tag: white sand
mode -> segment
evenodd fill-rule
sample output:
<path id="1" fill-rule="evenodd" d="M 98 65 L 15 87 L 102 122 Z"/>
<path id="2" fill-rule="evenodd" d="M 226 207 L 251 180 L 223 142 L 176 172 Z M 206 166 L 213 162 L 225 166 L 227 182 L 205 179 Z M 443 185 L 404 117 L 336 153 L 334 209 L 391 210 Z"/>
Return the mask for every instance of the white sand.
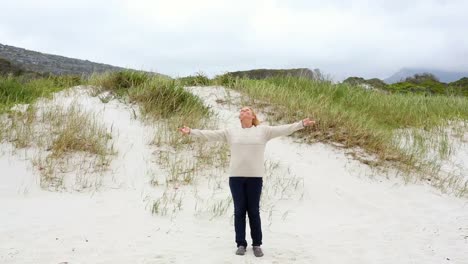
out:
<path id="1" fill-rule="evenodd" d="M 194 188 L 183 188 L 183 210 L 171 216 L 152 215 L 148 206 L 149 197 L 160 197 L 163 188 L 149 186 L 150 175 L 165 173 L 154 162 L 153 147 L 147 144 L 153 130 L 133 118 L 133 111 L 126 105 L 113 100 L 106 105 L 87 95 L 79 88 L 72 97 L 87 110 L 95 112 L 109 129 L 112 125 L 115 147 L 119 153 L 114 159 L 108 173 L 104 175 L 102 185 L 97 191 L 83 192 L 49 192 L 38 189 L 38 175 L 21 151 L 10 155 L 10 145 L 0 145 L 4 155 L 0 156 L 0 263 L 259 263 L 468 263 L 468 200 L 443 194 L 431 187 L 418 184 L 403 185 L 398 178 L 377 175 L 365 166 L 346 157 L 342 151 L 323 144 L 304 145 L 291 136 L 272 140 L 267 146 L 266 157 L 270 163 L 279 162 L 280 166 L 274 173 L 278 179 L 302 179 L 303 185 L 282 200 L 271 192 L 265 195 L 270 201 L 262 201 L 262 214 L 265 256 L 259 259 L 254 257 L 249 247 L 247 256 L 235 256 L 234 230 L 232 220 L 232 205 L 227 214 L 220 217 L 211 217 L 207 214 L 194 214 Z M 237 107 L 216 104 L 215 100 L 224 97 L 224 89 L 211 87 L 195 88 L 188 88 L 203 98 L 220 115 L 220 127 L 238 125 Z M 208 192 L 213 192 L 206 181 L 197 182 L 198 195 L 209 197 Z M 224 174 L 225 182 L 217 192 L 218 197 L 229 197 L 228 175 Z M 60 95 L 57 100 L 66 100 Z"/>

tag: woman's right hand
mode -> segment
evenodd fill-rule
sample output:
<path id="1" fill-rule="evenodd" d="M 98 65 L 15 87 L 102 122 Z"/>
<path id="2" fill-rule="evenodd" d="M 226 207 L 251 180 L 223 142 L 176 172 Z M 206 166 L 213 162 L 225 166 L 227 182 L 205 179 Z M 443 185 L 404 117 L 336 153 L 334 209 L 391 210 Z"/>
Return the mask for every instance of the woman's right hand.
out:
<path id="1" fill-rule="evenodd" d="M 191 129 L 189 127 L 185 126 L 182 126 L 184 127 L 178 129 L 182 134 L 186 135 L 190 134 Z"/>

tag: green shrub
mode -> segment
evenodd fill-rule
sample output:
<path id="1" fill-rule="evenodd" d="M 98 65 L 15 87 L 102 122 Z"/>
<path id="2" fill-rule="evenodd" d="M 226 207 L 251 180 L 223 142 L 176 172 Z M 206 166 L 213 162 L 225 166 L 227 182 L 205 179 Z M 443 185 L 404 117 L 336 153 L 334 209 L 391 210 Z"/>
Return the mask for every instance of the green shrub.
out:
<path id="1" fill-rule="evenodd" d="M 179 81 L 185 86 L 207 86 L 211 84 L 211 80 L 205 75 L 203 73 L 199 73 L 194 76 L 190 76 L 179 78 Z"/>

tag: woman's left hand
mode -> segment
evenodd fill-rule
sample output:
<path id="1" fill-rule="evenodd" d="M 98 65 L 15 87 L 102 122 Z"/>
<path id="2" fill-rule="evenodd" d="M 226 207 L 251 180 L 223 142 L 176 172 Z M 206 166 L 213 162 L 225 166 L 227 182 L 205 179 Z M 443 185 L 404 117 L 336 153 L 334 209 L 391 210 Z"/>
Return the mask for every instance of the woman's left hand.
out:
<path id="1" fill-rule="evenodd" d="M 308 126 L 312 125 L 316 123 L 314 120 L 310 120 L 309 118 L 306 118 L 302 120 L 303 124 L 305 127 Z"/>

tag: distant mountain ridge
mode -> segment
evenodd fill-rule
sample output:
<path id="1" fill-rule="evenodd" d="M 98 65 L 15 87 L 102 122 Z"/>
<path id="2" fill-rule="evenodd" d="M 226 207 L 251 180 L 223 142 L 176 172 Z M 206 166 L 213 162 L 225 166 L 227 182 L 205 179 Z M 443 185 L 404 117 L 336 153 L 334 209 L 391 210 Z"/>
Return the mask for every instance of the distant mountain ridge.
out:
<path id="1" fill-rule="evenodd" d="M 255 69 L 251 70 L 241 71 L 228 72 L 227 74 L 234 77 L 237 77 L 253 79 L 263 79 L 273 77 L 283 77 L 288 76 L 301 77 L 313 79 L 321 79 L 325 77 L 322 74 L 318 68 L 313 70 L 306 68 L 295 68 L 293 69 Z"/>
<path id="2" fill-rule="evenodd" d="M 437 77 L 441 82 L 448 83 L 456 81 L 464 77 L 468 77 L 468 72 L 452 72 L 433 69 L 421 68 L 403 68 L 391 76 L 383 80 L 385 83 L 390 84 L 398 82 L 404 80 L 408 77 L 414 76 L 415 74 L 430 73 Z"/>
<path id="3" fill-rule="evenodd" d="M 50 73 L 58 75 L 72 74 L 73 75 L 89 75 L 93 73 L 99 73 L 109 71 L 116 71 L 129 70 L 125 68 L 106 64 L 93 62 L 86 60 L 72 58 L 56 55 L 43 53 L 12 46 L 0 44 L 0 58 L 10 62 L 12 66 L 28 71 L 40 73 Z"/>

